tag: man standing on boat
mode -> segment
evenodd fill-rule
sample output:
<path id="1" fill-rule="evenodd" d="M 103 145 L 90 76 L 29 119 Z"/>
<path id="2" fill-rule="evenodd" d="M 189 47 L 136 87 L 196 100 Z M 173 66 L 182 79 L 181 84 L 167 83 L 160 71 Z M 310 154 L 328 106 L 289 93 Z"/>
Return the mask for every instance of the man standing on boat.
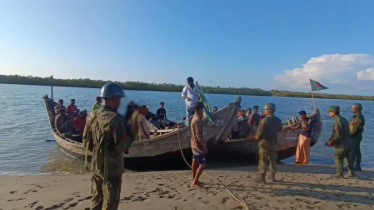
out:
<path id="1" fill-rule="evenodd" d="M 92 210 L 114 210 L 118 209 L 120 198 L 122 178 L 122 175 L 124 171 L 124 161 L 123 152 L 127 152 L 131 144 L 131 141 L 125 139 L 126 130 L 123 116 L 122 116 L 116 112 L 121 103 L 121 98 L 125 97 L 124 92 L 121 86 L 115 83 L 106 83 L 101 90 L 101 97 L 105 100 L 105 105 L 101 108 L 90 113 L 88 117 L 83 136 L 83 142 L 86 148 L 87 149 L 92 151 L 92 169 L 93 173 L 92 180 L 92 191 L 93 195 L 92 200 Z"/>
<path id="2" fill-rule="evenodd" d="M 365 119 L 361 112 L 363 107 L 362 108 L 362 104 L 358 103 L 354 103 L 351 108 L 351 112 L 354 113 L 353 119 L 350 122 L 349 126 L 350 132 L 350 136 L 352 149 L 351 153 L 352 159 L 352 163 L 353 165 L 355 161 L 354 170 L 359 171 L 361 171 L 361 155 L 360 144 L 362 140 L 365 123 Z"/>
<path id="3" fill-rule="evenodd" d="M 265 183 L 265 178 L 267 165 L 267 161 L 270 160 L 270 171 L 272 174 L 271 178 L 274 183 L 275 179 L 276 167 L 277 154 L 276 149 L 277 133 L 282 130 L 282 123 L 280 119 L 274 115 L 276 108 L 275 104 L 271 103 L 267 103 L 264 108 L 264 111 L 266 115 L 264 119 L 260 121 L 257 133 L 254 137 L 255 140 L 260 140 L 259 145 L 259 169 L 260 175 L 256 182 Z"/>
<path id="4" fill-rule="evenodd" d="M 193 155 L 192 164 L 192 169 L 193 179 L 192 184 L 191 186 L 195 188 L 202 188 L 202 184 L 199 180 L 199 178 L 206 167 L 206 155 L 208 152 L 204 138 L 203 131 L 203 127 L 202 122 L 204 105 L 200 102 L 196 102 L 194 106 L 195 113 L 192 119 L 191 124 L 191 147 Z"/>
<path id="5" fill-rule="evenodd" d="M 192 77 L 188 77 L 187 80 L 187 86 L 184 87 L 182 91 L 182 97 L 185 101 L 186 105 L 186 124 L 187 126 L 191 124 L 191 118 L 194 114 L 194 105 L 200 98 L 198 89 L 197 85 L 194 84 L 194 80 Z"/>

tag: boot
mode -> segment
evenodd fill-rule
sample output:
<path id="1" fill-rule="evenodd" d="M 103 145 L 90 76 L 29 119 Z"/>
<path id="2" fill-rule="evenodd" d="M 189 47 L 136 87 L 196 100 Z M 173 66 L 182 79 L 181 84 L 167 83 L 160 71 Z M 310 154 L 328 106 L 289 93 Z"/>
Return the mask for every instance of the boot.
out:
<path id="1" fill-rule="evenodd" d="M 272 173 L 269 177 L 269 178 L 271 182 L 274 182 L 279 181 L 275 179 L 275 173 Z"/>
<path id="2" fill-rule="evenodd" d="M 362 171 L 361 168 L 360 164 L 358 163 L 356 163 L 354 167 L 354 170 L 357 171 Z"/>
<path id="3" fill-rule="evenodd" d="M 349 171 L 347 175 L 349 177 L 355 177 L 355 175 L 354 171 Z"/>
<path id="4" fill-rule="evenodd" d="M 341 179 L 345 177 L 341 174 L 333 174 L 335 175 L 331 175 L 330 178 L 331 178 L 334 179 L 332 178 Z"/>
<path id="5" fill-rule="evenodd" d="M 263 183 L 263 185 L 266 181 L 265 178 L 265 174 L 261 174 L 257 177 L 256 182 L 259 183 Z"/>

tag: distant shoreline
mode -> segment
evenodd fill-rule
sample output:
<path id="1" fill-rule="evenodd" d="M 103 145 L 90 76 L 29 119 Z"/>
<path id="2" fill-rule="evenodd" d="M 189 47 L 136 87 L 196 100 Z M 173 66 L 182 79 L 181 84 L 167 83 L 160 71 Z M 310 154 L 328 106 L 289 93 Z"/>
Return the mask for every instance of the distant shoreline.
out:
<path id="1" fill-rule="evenodd" d="M 301 92 L 283 91 L 275 90 L 267 91 L 257 88 L 248 88 L 218 87 L 203 86 L 204 91 L 205 93 L 234 95 L 263 96 L 284 97 L 307 98 L 311 98 L 311 93 Z M 185 85 L 166 84 L 168 83 L 161 84 L 138 82 L 122 82 L 114 81 L 121 85 L 124 89 L 128 90 L 151 91 L 174 92 L 180 92 Z M 51 82 L 49 77 L 43 78 L 30 76 L 8 75 L 0 75 L 0 84 L 32 85 L 46 86 L 50 86 Z M 61 79 L 53 78 L 53 86 L 64 87 L 94 88 L 101 88 L 106 83 L 111 81 L 84 79 Z M 374 101 L 374 96 L 343 95 L 337 94 L 327 94 L 315 93 L 314 98 L 334 99 L 359 100 Z"/>

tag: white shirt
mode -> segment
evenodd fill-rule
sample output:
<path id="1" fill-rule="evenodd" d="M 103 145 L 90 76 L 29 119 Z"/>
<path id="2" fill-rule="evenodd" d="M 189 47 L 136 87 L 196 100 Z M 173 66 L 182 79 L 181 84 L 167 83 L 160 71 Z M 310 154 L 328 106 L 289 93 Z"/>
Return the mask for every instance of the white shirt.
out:
<path id="1" fill-rule="evenodd" d="M 195 106 L 194 105 L 198 100 L 198 98 L 199 94 L 197 85 L 194 85 L 194 88 L 192 88 L 188 85 L 184 87 L 182 91 L 182 98 L 185 97 L 192 99 L 189 101 L 185 99 L 185 102 L 187 106 L 191 107 Z"/>

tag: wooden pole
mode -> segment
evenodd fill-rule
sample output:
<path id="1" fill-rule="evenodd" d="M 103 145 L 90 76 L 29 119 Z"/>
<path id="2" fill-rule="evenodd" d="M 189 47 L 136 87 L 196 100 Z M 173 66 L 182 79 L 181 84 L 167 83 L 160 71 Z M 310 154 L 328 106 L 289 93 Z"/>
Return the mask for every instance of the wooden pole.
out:
<path id="1" fill-rule="evenodd" d="M 51 77 L 50 83 L 51 81 L 50 86 L 51 84 L 51 95 L 52 101 L 54 97 L 53 96 L 53 74 Z"/>
<path id="2" fill-rule="evenodd" d="M 314 94 L 312 87 L 311 79 L 308 80 L 310 80 L 311 92 L 313 103 L 314 107 L 314 111 L 316 111 L 316 105 L 315 101 Z"/>

